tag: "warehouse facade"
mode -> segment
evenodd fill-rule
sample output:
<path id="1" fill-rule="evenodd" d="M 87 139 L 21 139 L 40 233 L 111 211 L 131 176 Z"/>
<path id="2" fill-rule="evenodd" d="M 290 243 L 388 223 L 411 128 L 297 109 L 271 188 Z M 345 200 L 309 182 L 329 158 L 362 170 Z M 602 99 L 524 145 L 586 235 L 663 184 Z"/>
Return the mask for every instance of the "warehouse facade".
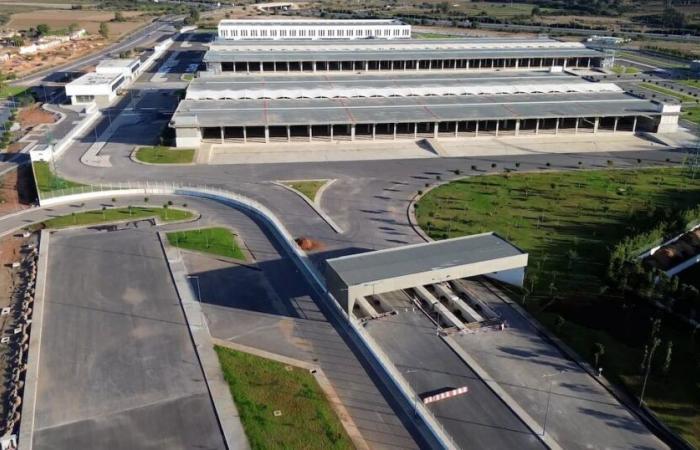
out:
<path id="1" fill-rule="evenodd" d="M 614 57 L 610 54 L 587 48 L 582 43 L 557 41 L 550 39 L 469 38 L 446 40 L 363 40 L 338 42 L 330 41 L 282 41 L 276 42 L 254 41 L 239 41 L 234 44 L 225 40 L 219 40 L 212 43 L 204 58 L 208 74 L 278 72 L 345 72 L 410 71 L 459 71 L 534 70 L 549 69 L 553 67 L 570 68 L 608 68 L 613 66 Z"/>
<path id="2" fill-rule="evenodd" d="M 346 40 L 369 39 L 411 39 L 411 26 L 398 20 L 275 20 L 265 21 L 244 19 L 242 20 L 221 20 L 218 26 L 218 35 L 220 39 L 237 41 L 242 40 Z"/>
<path id="3" fill-rule="evenodd" d="M 280 41 L 237 41 L 235 45 L 220 41 L 213 43 L 204 57 L 208 70 L 191 82 L 170 123 L 175 130 L 177 147 L 197 147 L 202 144 L 238 144 L 284 142 L 326 142 L 372 140 L 454 139 L 489 136 L 495 137 L 549 134 L 668 132 L 676 130 L 680 106 L 628 94 L 613 83 L 587 81 L 576 75 L 575 70 L 609 66 L 613 61 L 608 55 L 579 44 L 540 38 L 534 39 L 474 38 L 446 40 Z"/>

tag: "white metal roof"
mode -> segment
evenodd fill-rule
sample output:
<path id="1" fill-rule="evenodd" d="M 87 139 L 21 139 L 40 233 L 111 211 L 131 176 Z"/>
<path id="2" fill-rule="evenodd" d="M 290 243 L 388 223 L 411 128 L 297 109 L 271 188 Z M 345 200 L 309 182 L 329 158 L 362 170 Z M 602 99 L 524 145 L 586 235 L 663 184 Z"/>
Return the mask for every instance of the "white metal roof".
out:
<path id="1" fill-rule="evenodd" d="M 89 86 L 111 85 L 115 81 L 123 75 L 119 73 L 101 73 L 89 72 L 74 80 L 67 84 L 66 83 L 66 87 Z"/>
<path id="2" fill-rule="evenodd" d="M 129 68 L 139 60 L 136 58 L 111 58 L 109 59 L 104 59 L 100 61 L 96 67 L 98 68 Z"/>

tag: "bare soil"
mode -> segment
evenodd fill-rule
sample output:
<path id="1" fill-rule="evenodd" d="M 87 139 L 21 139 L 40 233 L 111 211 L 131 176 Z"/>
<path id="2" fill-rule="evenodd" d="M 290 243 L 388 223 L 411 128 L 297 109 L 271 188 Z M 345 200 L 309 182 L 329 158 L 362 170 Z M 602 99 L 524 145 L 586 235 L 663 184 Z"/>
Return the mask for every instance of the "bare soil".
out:
<path id="1" fill-rule="evenodd" d="M 123 22 L 110 22 L 114 17 L 114 11 L 84 10 L 69 10 L 48 9 L 36 11 L 16 13 L 12 15 L 10 20 L 7 24 L 7 28 L 22 29 L 27 29 L 30 27 L 35 27 L 39 24 L 44 23 L 53 29 L 67 29 L 71 23 L 77 23 L 80 28 L 84 28 L 88 34 L 98 34 L 100 22 L 107 22 L 110 30 L 110 37 L 116 37 L 128 32 L 139 26 L 146 20 L 142 12 L 136 11 L 127 11 L 123 12 L 124 17 L 130 20 Z"/>
<path id="2" fill-rule="evenodd" d="M 82 40 L 68 42 L 54 49 L 34 55 L 16 55 L 7 61 L 0 63 L 0 71 L 14 74 L 18 77 L 46 68 L 62 64 L 68 61 L 96 51 L 105 46 L 108 42 L 102 38 L 93 36 Z"/>
<path id="3" fill-rule="evenodd" d="M 0 215 L 6 214 L 29 208 L 33 203 L 35 199 L 35 190 L 30 166 L 24 165 L 0 178 Z"/>
<path id="4" fill-rule="evenodd" d="M 21 109 L 18 114 L 19 123 L 22 129 L 29 129 L 41 124 L 48 124 L 55 123 L 58 119 L 57 115 L 41 108 L 39 104 L 35 104 Z"/>

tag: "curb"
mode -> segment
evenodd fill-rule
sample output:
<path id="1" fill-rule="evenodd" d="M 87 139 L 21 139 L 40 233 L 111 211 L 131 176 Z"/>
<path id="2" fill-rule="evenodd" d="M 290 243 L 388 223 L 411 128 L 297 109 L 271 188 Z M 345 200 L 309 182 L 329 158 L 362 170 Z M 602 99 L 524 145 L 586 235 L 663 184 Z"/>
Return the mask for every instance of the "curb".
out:
<path id="1" fill-rule="evenodd" d="M 329 404 L 336 414 L 346 432 L 357 450 L 369 450 L 370 448 L 343 404 L 332 385 L 321 368 L 307 362 L 295 359 L 236 343 L 212 337 L 212 342 L 216 345 L 247 353 L 266 359 L 308 370 L 313 375 L 322 391 L 323 391 Z"/>
<path id="2" fill-rule="evenodd" d="M 217 357 L 213 347 L 208 327 L 199 301 L 194 299 L 192 290 L 186 277 L 187 272 L 183 261 L 177 258 L 173 248 L 167 244 L 167 239 L 162 231 L 157 233 L 158 239 L 187 324 L 188 329 L 195 353 L 197 357 L 221 432 L 227 448 L 231 450 L 249 450 L 250 446 L 228 386 L 223 377 Z M 181 264 L 182 273 L 176 273 L 173 264 Z"/>
<path id="3" fill-rule="evenodd" d="M 338 234 L 343 234 L 344 232 L 321 208 L 319 203 L 324 189 L 337 180 L 333 179 L 327 181 L 317 192 L 313 201 L 299 191 L 283 183 L 293 181 L 295 180 L 275 181 L 271 181 L 272 184 L 279 186 L 292 192 L 299 196 Z M 302 180 L 305 181 L 319 181 L 317 180 Z"/>
<path id="4" fill-rule="evenodd" d="M 449 336 L 442 337 L 442 338 L 452 351 L 456 353 L 461 360 L 474 371 L 481 381 L 485 383 L 490 390 L 529 428 L 531 432 L 551 450 L 563 450 L 559 443 L 547 433 L 542 434 L 544 431 L 534 418 L 521 407 L 477 362 Z"/>
<path id="5" fill-rule="evenodd" d="M 145 165 L 149 166 L 166 167 L 171 166 L 175 167 L 184 166 L 191 166 L 198 165 L 194 161 L 196 154 L 196 150 L 193 156 L 193 162 L 189 163 L 150 163 L 142 161 L 136 158 L 136 154 L 141 148 L 145 148 L 149 146 L 136 146 L 129 154 L 129 159 L 133 162 L 137 164 Z"/>
<path id="6" fill-rule="evenodd" d="M 44 299 L 48 266 L 48 257 L 50 237 L 50 232 L 42 230 L 40 234 L 36 281 L 35 286 L 35 295 L 33 306 L 32 322 L 27 361 L 27 369 L 25 377 L 25 387 L 21 412 L 22 416 L 19 429 L 18 450 L 31 450 L 33 446 L 33 440 L 36 404 L 37 397 L 41 346 L 43 323 Z"/>

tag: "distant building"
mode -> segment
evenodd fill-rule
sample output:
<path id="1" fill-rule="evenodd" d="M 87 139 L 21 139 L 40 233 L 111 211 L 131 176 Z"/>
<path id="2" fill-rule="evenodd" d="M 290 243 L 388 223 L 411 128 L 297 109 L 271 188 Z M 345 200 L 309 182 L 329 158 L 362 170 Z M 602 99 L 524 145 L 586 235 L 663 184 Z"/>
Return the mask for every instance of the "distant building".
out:
<path id="1" fill-rule="evenodd" d="M 120 73 L 99 73 L 91 72 L 84 75 L 65 85 L 66 96 L 71 98 L 71 104 L 76 105 L 86 105 L 94 102 L 98 107 L 108 106 L 116 97 L 118 89 L 124 84 L 126 80 L 124 75 Z"/>
<path id="2" fill-rule="evenodd" d="M 134 79 L 138 73 L 141 66 L 141 62 L 138 58 L 128 59 L 105 59 L 100 61 L 96 67 L 95 71 L 99 74 L 122 74 L 126 78 L 130 80 Z"/>
<path id="3" fill-rule="evenodd" d="M 618 46 L 630 41 L 628 39 L 619 37 L 607 36 L 600 36 L 594 35 L 586 39 L 586 42 L 592 44 L 597 45 L 614 46 Z"/>
<path id="4" fill-rule="evenodd" d="M 409 39 L 411 35 L 411 26 L 400 21 L 393 20 L 272 20 L 268 21 L 256 20 L 221 20 L 218 26 L 218 35 L 220 39 L 231 40 L 329 40 L 384 39 Z"/>

